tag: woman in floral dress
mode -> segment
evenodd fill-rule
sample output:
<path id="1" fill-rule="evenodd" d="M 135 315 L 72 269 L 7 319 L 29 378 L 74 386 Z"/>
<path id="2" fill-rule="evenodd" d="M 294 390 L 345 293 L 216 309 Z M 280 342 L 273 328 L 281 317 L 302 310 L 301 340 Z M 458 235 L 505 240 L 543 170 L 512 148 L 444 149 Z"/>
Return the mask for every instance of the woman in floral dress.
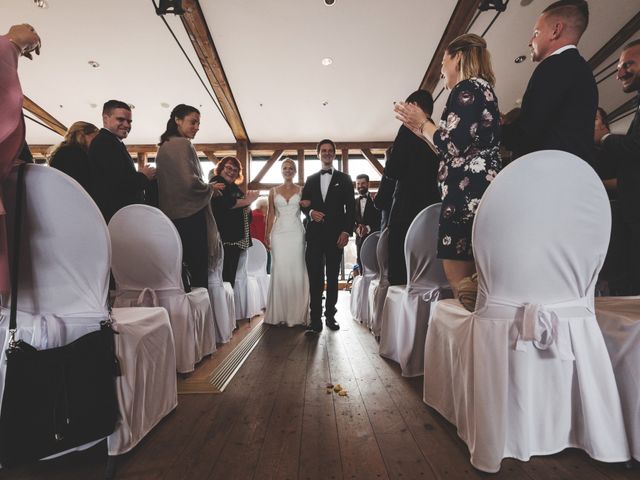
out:
<path id="1" fill-rule="evenodd" d="M 439 229 L 438 258 L 443 259 L 444 271 L 457 298 L 460 281 L 475 273 L 471 241 L 472 226 L 477 207 L 484 192 L 501 168 L 501 160 L 499 152 L 500 138 L 500 117 L 497 99 L 493 90 L 495 81 L 485 40 L 475 34 L 465 34 L 453 40 L 448 46 L 442 62 L 442 74 L 446 87 L 451 90 L 438 128 L 422 110 L 410 104 L 398 104 L 395 109 L 398 118 L 415 133 L 433 145 L 437 150 L 441 159 L 438 178 L 442 199 L 442 206 Z"/>

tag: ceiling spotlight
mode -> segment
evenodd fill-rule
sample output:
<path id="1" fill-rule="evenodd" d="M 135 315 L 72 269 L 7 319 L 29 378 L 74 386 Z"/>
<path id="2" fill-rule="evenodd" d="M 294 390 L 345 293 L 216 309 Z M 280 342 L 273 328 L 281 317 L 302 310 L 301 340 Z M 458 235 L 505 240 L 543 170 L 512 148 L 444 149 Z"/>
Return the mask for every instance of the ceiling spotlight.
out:
<path id="1" fill-rule="evenodd" d="M 328 66 L 332 64 L 333 62 L 332 58 L 328 57 L 326 57 L 322 59 L 321 62 L 323 66 Z"/>
<path id="2" fill-rule="evenodd" d="M 495 10 L 498 12 L 504 12 L 508 6 L 504 2 L 504 0 L 482 0 L 477 8 L 482 12 L 490 10 Z"/>
<path id="3" fill-rule="evenodd" d="M 91 103 L 88 105 L 92 108 L 97 108 L 98 105 L 95 103 Z"/>
<path id="4" fill-rule="evenodd" d="M 335 4 L 335 0 L 324 0 L 325 7 L 326 6 L 333 6 Z"/>
<path id="5" fill-rule="evenodd" d="M 326 100 L 322 102 L 323 107 L 324 106 L 327 106 L 329 102 Z"/>
<path id="6" fill-rule="evenodd" d="M 39 8 L 45 9 L 48 8 L 48 4 L 47 0 L 33 0 L 34 5 Z"/>
<path id="7" fill-rule="evenodd" d="M 168 14 L 181 15 L 185 13 L 185 11 L 182 6 L 182 0 L 160 0 L 159 5 L 156 9 L 156 14 L 160 16 Z"/>
<path id="8" fill-rule="evenodd" d="M 100 65 L 97 61 L 91 60 L 89 60 L 88 63 L 91 67 L 95 68 L 99 68 L 100 66 Z"/>
<path id="9" fill-rule="evenodd" d="M 131 110 L 135 109 L 135 105 L 131 104 L 128 104 L 128 106 L 129 106 Z"/>
<path id="10" fill-rule="evenodd" d="M 160 105 L 163 108 L 169 108 L 169 103 L 165 102 L 161 102 Z"/>
<path id="11" fill-rule="evenodd" d="M 517 64 L 519 64 L 525 61 L 527 57 L 524 55 L 520 55 L 514 59 L 514 62 Z"/>

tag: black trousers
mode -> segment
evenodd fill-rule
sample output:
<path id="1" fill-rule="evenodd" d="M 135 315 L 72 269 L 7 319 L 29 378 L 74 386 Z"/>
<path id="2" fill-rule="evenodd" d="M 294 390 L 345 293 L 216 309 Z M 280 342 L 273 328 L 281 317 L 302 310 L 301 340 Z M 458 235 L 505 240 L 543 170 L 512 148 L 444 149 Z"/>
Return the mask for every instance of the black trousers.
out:
<path id="1" fill-rule="evenodd" d="M 206 208 L 203 209 L 188 217 L 173 220 L 182 242 L 183 250 L 183 261 L 188 267 L 191 277 L 191 287 L 208 288 L 208 243 L 206 219 Z"/>
<path id="2" fill-rule="evenodd" d="M 326 288 L 325 317 L 334 317 L 337 311 L 335 307 L 337 302 L 338 290 L 338 281 L 340 265 L 343 253 L 343 249 L 337 248 L 336 243 L 337 239 L 331 240 L 321 238 L 307 241 L 305 257 L 309 280 L 310 296 L 310 317 L 312 324 L 317 324 L 321 322 L 322 308 L 322 296 L 324 289 L 326 271 Z"/>
<path id="3" fill-rule="evenodd" d="M 230 245 L 224 245 L 224 256 L 222 277 L 224 282 L 229 282 L 233 286 L 235 285 L 235 281 L 239 260 L 242 250 L 238 246 Z"/>
<path id="4" fill-rule="evenodd" d="M 407 274 L 404 250 L 405 239 L 410 225 L 410 223 L 399 222 L 395 222 L 389 226 L 388 247 L 388 276 L 390 285 L 405 285 L 407 282 Z"/>
<path id="5" fill-rule="evenodd" d="M 610 295 L 640 295 L 640 222 L 629 222 L 619 219 L 614 213 L 613 218 L 611 239 L 604 270 L 609 284 Z"/>

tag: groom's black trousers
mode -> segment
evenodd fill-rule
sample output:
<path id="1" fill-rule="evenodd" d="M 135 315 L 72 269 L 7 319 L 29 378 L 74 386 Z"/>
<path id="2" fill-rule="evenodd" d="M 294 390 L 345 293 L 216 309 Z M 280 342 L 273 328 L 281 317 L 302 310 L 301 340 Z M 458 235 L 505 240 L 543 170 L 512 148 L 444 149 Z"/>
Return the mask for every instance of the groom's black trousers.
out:
<path id="1" fill-rule="evenodd" d="M 337 238 L 331 240 L 322 238 L 307 239 L 305 256 L 308 275 L 309 279 L 310 297 L 310 318 L 312 323 L 316 323 L 321 322 L 322 308 L 322 296 L 324 288 L 325 276 L 325 268 L 326 270 L 326 280 L 327 286 L 326 291 L 325 312 L 325 316 L 332 317 L 336 314 L 337 310 L 335 306 L 337 302 L 338 288 L 338 278 L 343 249 L 338 248 L 336 244 Z"/>

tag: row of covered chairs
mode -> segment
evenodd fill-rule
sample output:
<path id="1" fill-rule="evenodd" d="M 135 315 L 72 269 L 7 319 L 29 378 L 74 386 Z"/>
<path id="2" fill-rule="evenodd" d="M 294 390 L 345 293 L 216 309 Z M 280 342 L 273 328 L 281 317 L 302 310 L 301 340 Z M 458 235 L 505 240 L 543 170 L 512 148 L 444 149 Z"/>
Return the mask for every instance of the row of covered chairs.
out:
<path id="1" fill-rule="evenodd" d="M 607 250 L 611 220 L 606 192 L 594 171 L 583 161 L 565 152 L 545 151 L 530 154 L 512 163 L 500 173 L 483 196 L 474 222 L 473 243 L 478 275 L 478 296 L 475 312 L 468 312 L 456 299 L 446 299 L 446 283 L 435 259 L 438 205 L 424 209 L 410 228 L 405 246 L 409 283 L 406 287 L 389 287 L 383 307 L 380 337 L 380 353 L 399 363 L 404 376 L 424 374 L 424 401 L 453 423 L 470 450 L 471 463 L 482 471 L 497 472 L 504 457 L 527 460 L 533 455 L 550 454 L 571 447 L 582 448 L 593 458 L 610 463 L 640 458 L 640 301 L 640 297 L 616 298 L 594 298 L 595 284 Z M 422 305 L 416 308 L 413 292 L 422 290 Z M 422 348 L 422 372 L 413 356 Z M 422 222 L 420 242 L 416 243 L 414 235 Z M 421 268 L 428 270 L 416 282 L 415 274 Z"/>

